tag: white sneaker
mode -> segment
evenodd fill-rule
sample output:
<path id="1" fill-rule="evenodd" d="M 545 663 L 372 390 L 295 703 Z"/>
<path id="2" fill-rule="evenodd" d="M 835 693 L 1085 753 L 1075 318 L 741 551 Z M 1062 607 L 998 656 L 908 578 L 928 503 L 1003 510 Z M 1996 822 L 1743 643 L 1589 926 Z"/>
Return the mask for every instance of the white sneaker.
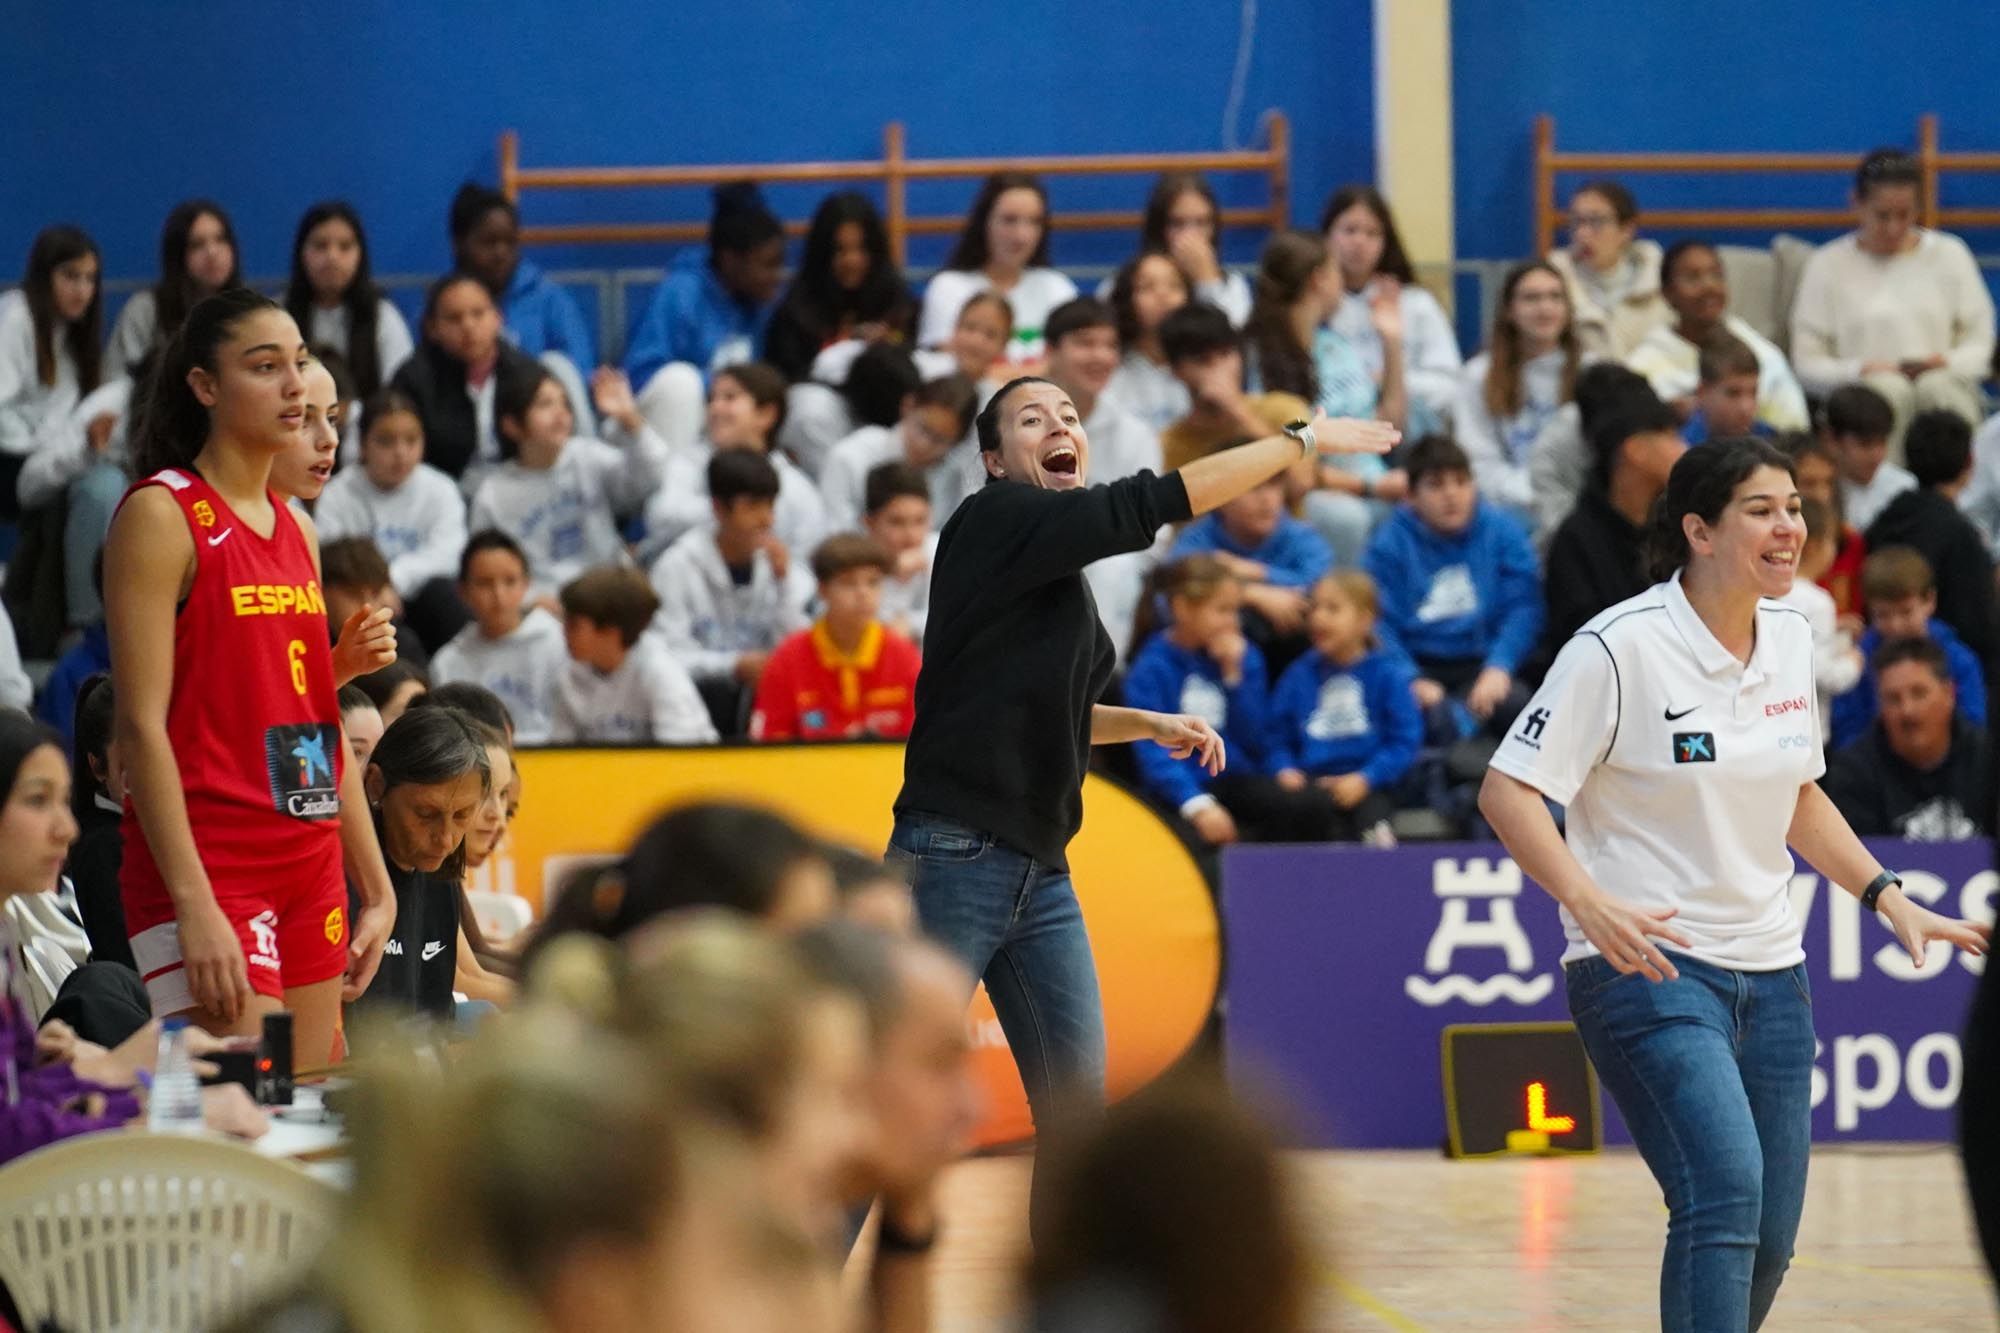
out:
<path id="1" fill-rule="evenodd" d="M 1385 849 L 1392 849 L 1399 845 L 1389 821 L 1380 821 L 1363 832 L 1360 840 L 1363 845 Z"/>

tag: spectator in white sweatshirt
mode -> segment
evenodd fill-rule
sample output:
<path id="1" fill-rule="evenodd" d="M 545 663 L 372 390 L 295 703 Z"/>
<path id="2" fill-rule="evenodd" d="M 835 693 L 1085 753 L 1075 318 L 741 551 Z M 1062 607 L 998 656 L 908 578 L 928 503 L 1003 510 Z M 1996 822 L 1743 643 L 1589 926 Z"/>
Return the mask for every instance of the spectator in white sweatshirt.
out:
<path id="1" fill-rule="evenodd" d="M 154 286 L 134 294 L 119 312 L 106 351 L 110 371 L 132 376 L 147 353 L 165 344 L 179 329 L 189 310 L 200 300 L 223 289 L 242 285 L 240 255 L 232 223 L 224 210 L 212 200 L 197 198 L 176 205 L 163 224 L 160 246 L 160 275 Z"/>
<path id="2" fill-rule="evenodd" d="M 91 580 L 92 559 L 102 543 L 126 483 L 110 452 L 111 439 L 122 415 L 122 402 L 100 393 L 102 321 L 101 260 L 95 241 L 76 227 L 56 224 L 39 233 L 31 246 L 21 288 L 0 295 L 0 519 L 11 518 L 29 506 L 52 502 L 67 492 L 63 547 L 65 622 L 84 626 L 101 617 L 101 606 Z"/>
<path id="3" fill-rule="evenodd" d="M 1157 434 L 1187 414 L 1191 402 L 1186 386 L 1173 373 L 1158 333 L 1166 318 L 1191 300 L 1192 284 L 1171 257 L 1162 252 L 1146 252 L 1129 262 L 1117 272 L 1106 297 L 1116 317 L 1118 341 L 1124 355 L 1105 392 Z"/>
<path id="4" fill-rule="evenodd" d="M 838 443 L 827 459 L 820 485 L 829 532 L 853 532 L 861 529 L 866 510 L 866 488 L 870 472 L 886 462 L 902 462 L 919 471 L 929 488 L 931 514 L 940 525 L 975 488 L 983 470 L 977 460 L 977 444 L 970 434 L 977 407 L 977 389 L 972 381 L 955 372 L 926 382 L 906 398 L 896 427 L 863 426 Z"/>
<path id="5" fill-rule="evenodd" d="M 524 609 L 530 584 L 530 565 L 519 544 L 503 532 L 489 529 L 475 532 L 468 541 L 460 565 L 459 593 L 474 617 L 432 660 L 430 676 L 437 685 L 465 681 L 483 686 L 501 698 L 514 718 L 516 739 L 523 744 L 545 743 L 552 732 L 555 690 L 569 663 L 562 623 L 540 606 Z"/>
<path id="6" fill-rule="evenodd" d="M 1839 471 L 1840 508 L 1845 521 L 1863 533 L 1894 497 L 1917 486 L 1914 474 L 1887 459 L 1894 420 L 1890 403 L 1867 384 L 1843 384 L 1828 397 L 1825 409 L 1826 436 Z"/>
<path id="7" fill-rule="evenodd" d="M 775 445 L 787 413 L 787 385 L 782 375 L 765 362 L 746 362 L 715 371 L 708 394 L 704 438 L 692 448 L 676 448 L 669 457 L 664 481 L 646 504 L 646 551 L 660 552 L 693 527 L 713 527 L 713 512 L 706 486 L 708 464 L 719 451 L 746 450 L 765 456 L 780 479 L 774 519 L 776 537 L 788 551 L 810 552 L 825 535 L 828 521 L 818 485 Z"/>
<path id="8" fill-rule="evenodd" d="M 1625 358 L 1625 364 L 1648 380 L 1656 394 L 1686 420 L 1695 411 L 1702 348 L 1724 333 L 1752 350 L 1757 360 L 1756 421 L 1773 432 L 1804 430 L 1811 426 L 1805 396 L 1783 353 L 1744 320 L 1728 312 L 1729 293 L 1725 271 L 1715 245 L 1703 239 L 1683 239 L 1668 247 L 1661 262 L 1662 291 L 1674 314 L 1674 322 L 1654 328 Z"/>
<path id="9" fill-rule="evenodd" d="M 668 654 L 657 638 L 646 633 L 661 602 L 643 573 L 619 564 L 592 567 L 565 585 L 560 593 L 569 663 L 556 687 L 551 740 L 556 743 L 667 744 L 708 744 L 720 739 L 703 699 L 688 671 Z"/>
<path id="10" fill-rule="evenodd" d="M 1984 416 L 1978 386 L 1988 373 L 1995 346 L 1995 311 L 1988 288 L 1969 249 L 1957 236 L 1916 226 L 1922 177 L 1918 160 L 1899 149 L 1878 149 L 1862 160 L 1852 193 L 1859 229 L 1818 249 L 1807 262 L 1792 311 L 1791 353 L 1806 389 L 1825 395 L 1844 382 L 1860 379 L 1887 399 L 1896 417 L 1890 457 L 1900 462 L 1902 432 L 1915 412 L 1931 408 L 1950 409 L 1976 427 Z"/>
<path id="11" fill-rule="evenodd" d="M 767 457 L 745 449 L 718 450 L 708 463 L 707 486 L 715 519 L 713 528 L 694 528 L 683 534 L 653 565 L 650 578 L 662 601 L 655 628 L 669 652 L 688 667 L 726 734 L 738 734 L 747 715 L 747 701 L 773 650 L 785 636 L 808 623 L 806 611 L 815 589 L 803 555 L 794 555 L 772 542 L 779 478 Z"/>
<path id="12" fill-rule="evenodd" d="M 879 617 L 888 627 L 921 646 L 928 615 L 928 593 L 939 533 L 932 526 L 933 508 L 925 475 L 906 462 L 892 461 L 875 466 L 867 476 L 864 529 L 890 556 L 891 566 L 882 583 Z"/>
<path id="13" fill-rule="evenodd" d="M 345 201 L 326 201 L 311 206 L 302 217 L 295 234 L 285 304 L 310 345 L 332 347 L 343 356 L 360 398 L 371 398 L 415 350 L 407 322 L 372 279 L 366 236 L 358 213 Z"/>
<path id="14" fill-rule="evenodd" d="M 472 499 L 470 521 L 475 529 L 496 528 L 516 538 L 535 569 L 534 596 L 546 597 L 588 567 L 629 559 L 621 533 L 621 521 L 638 513 L 665 477 L 668 447 L 642 416 L 624 373 L 609 367 L 599 368 L 592 381 L 595 404 L 616 444 L 573 435 L 574 416 L 560 381 L 537 362 L 533 372 L 501 384 L 495 410 L 502 460 L 480 484 Z"/>
<path id="15" fill-rule="evenodd" d="M 369 536 L 389 562 L 393 586 L 406 601 L 416 599 L 428 583 L 454 578 L 467 535 L 465 503 L 459 488 L 447 475 L 423 462 L 425 442 L 418 404 L 401 390 L 384 387 L 368 398 L 361 408 L 359 465 L 337 471 L 322 494 L 314 514 L 323 542 L 350 536 Z"/>
<path id="16" fill-rule="evenodd" d="M 926 287 L 917 330 L 917 345 L 928 348 L 946 345 L 966 301 L 979 292 L 995 289 L 1009 300 L 1014 326 L 1005 356 L 1016 373 L 1029 373 L 1041 364 L 1045 321 L 1052 310 L 1078 293 L 1073 281 L 1049 265 L 1049 207 L 1045 188 L 1037 178 L 1022 172 L 1001 172 L 987 177 L 975 198 L 953 251 Z"/>
<path id="17" fill-rule="evenodd" d="M 1402 364 L 1408 403 L 1404 437 L 1412 439 L 1443 428 L 1450 414 L 1463 365 L 1456 334 L 1437 300 L 1418 284 L 1414 268 L 1403 248 L 1388 201 L 1371 185 L 1347 185 L 1335 191 L 1323 211 L 1320 225 L 1349 297 L 1336 310 L 1329 326 L 1352 346 L 1372 378 L 1382 379 L 1386 352 L 1372 312 L 1377 300 L 1393 298 L 1400 308 L 1403 335 Z"/>
<path id="18" fill-rule="evenodd" d="M 1529 466 L 1538 438 L 1551 426 L 1560 408 L 1572 400 L 1582 356 L 1563 276 L 1546 261 L 1527 261 L 1512 268 L 1504 281 L 1488 347 L 1465 364 L 1452 416 L 1455 436 L 1471 460 L 1481 497 L 1532 523 L 1533 511 Z"/>

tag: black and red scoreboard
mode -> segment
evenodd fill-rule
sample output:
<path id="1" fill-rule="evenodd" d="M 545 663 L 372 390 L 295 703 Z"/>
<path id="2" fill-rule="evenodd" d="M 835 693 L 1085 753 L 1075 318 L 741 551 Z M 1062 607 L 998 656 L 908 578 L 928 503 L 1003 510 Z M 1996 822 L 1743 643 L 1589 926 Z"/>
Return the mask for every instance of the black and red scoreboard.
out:
<path id="1" fill-rule="evenodd" d="M 1597 1152 L 1602 1144 L 1598 1082 L 1573 1025 L 1564 1021 L 1508 1024 L 1459 1024 L 1445 1027 L 1440 1045 L 1448 1131 L 1447 1152 L 1450 1157 L 1485 1157 L 1511 1154 L 1561 1155 Z"/>

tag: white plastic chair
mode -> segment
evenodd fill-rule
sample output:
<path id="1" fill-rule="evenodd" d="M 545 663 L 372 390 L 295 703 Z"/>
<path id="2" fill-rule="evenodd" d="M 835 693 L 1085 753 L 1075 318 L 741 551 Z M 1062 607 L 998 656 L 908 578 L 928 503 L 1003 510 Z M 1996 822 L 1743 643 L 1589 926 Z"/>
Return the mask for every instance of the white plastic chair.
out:
<path id="1" fill-rule="evenodd" d="M 172 1333 L 213 1328 L 305 1273 L 332 1230 L 340 1196 L 333 1187 L 293 1167 L 221 1139 L 114 1131 L 67 1140 L 21 1157 L 0 1170 L 0 1277 L 14 1297 L 28 1329 L 51 1319 L 74 1330 L 145 1330 Z"/>
<path id="2" fill-rule="evenodd" d="M 481 934 L 489 944 L 497 945 L 505 943 L 533 925 L 533 911 L 526 899 L 514 894 L 468 889 L 464 893 Z"/>

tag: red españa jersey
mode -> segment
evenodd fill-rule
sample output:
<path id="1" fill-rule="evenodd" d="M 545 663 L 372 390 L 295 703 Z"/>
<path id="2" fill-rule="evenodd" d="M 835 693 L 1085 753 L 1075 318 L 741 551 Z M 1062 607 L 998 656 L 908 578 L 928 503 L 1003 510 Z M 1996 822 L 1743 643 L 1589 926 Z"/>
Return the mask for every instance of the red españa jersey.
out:
<path id="1" fill-rule="evenodd" d="M 132 491 L 159 484 L 175 498 L 192 534 L 197 572 L 175 620 L 173 682 L 167 724 L 198 852 L 212 879 L 230 880 L 304 864 L 339 869 L 338 783 L 345 759 L 323 597 L 309 547 L 292 510 L 274 495 L 275 524 L 269 538 L 261 537 L 235 516 L 221 496 L 193 470 L 166 470 L 135 484 Z M 159 875 L 129 800 L 124 815 L 123 884 L 128 890 L 159 885 Z"/>
<path id="2" fill-rule="evenodd" d="M 775 649 L 759 681 L 750 728 L 751 739 L 765 741 L 908 737 L 913 721 L 914 688 L 921 661 L 917 647 L 877 622 L 870 624 L 853 656 L 842 655 L 822 621 L 787 638 Z"/>

